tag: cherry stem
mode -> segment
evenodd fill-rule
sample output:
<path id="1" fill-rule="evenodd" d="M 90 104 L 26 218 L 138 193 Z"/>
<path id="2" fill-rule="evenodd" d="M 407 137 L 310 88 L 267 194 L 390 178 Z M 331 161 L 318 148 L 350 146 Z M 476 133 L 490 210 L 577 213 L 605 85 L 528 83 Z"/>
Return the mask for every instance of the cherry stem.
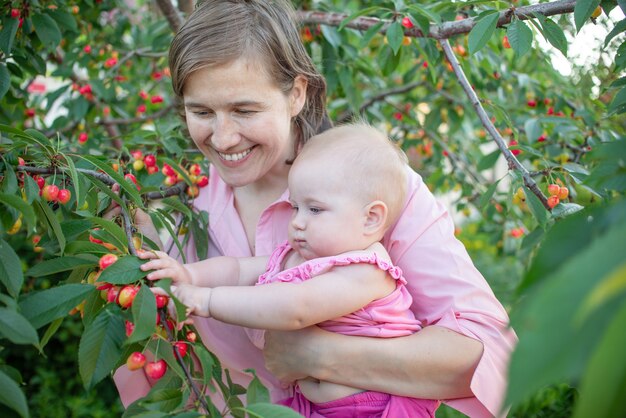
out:
<path id="1" fill-rule="evenodd" d="M 201 404 L 204 411 L 202 412 L 208 413 L 209 409 L 209 405 L 196 384 L 186 363 L 185 363 L 176 346 L 174 346 L 174 354 L 177 361 L 183 370 L 185 374 L 187 380 L 194 394 Z M 161 311 L 159 313 L 160 322 L 166 332 L 169 343 L 174 343 L 174 337 L 168 325 L 166 317 L 165 312 Z"/>

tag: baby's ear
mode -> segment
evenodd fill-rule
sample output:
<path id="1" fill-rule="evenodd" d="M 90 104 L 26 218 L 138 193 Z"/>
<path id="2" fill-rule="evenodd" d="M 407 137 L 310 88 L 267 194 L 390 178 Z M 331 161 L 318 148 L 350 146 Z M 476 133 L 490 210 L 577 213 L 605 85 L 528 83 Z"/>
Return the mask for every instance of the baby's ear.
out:
<path id="1" fill-rule="evenodd" d="M 388 213 L 388 209 L 385 203 L 379 200 L 376 200 L 367 205 L 364 209 L 365 213 L 365 233 L 369 235 L 376 234 L 384 231 L 387 219 Z"/>

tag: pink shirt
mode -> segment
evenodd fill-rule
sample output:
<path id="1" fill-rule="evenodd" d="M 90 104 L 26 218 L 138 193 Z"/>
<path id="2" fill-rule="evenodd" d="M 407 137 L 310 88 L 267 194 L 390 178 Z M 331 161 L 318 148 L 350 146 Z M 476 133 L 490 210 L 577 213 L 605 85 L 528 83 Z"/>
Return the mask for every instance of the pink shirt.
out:
<path id="1" fill-rule="evenodd" d="M 509 356 L 518 338 L 508 326 L 508 315 L 480 273 L 473 264 L 464 247 L 454 236 L 454 225 L 445 207 L 436 200 L 417 173 L 411 170 L 408 179 L 408 202 L 399 220 L 388 232 L 383 241 L 394 263 L 401 268 L 407 281 L 407 288 L 413 298 L 411 309 L 423 326 L 436 324 L 481 341 L 485 347 L 471 383 L 471 388 L 475 397 L 446 401 L 447 404 L 474 418 L 491 417 L 498 413 L 504 396 Z M 209 185 L 201 190 L 195 201 L 196 208 L 209 212 L 210 240 L 209 256 L 224 255 L 239 257 L 271 254 L 276 247 L 287 239 L 287 226 L 291 216 L 291 206 L 287 201 L 287 191 L 262 213 L 256 229 L 256 254 L 251 254 L 244 229 L 235 207 L 233 190 L 221 180 L 216 170 L 211 167 Z M 246 387 L 252 376 L 239 371 L 252 367 L 269 390 L 273 400 L 283 399 L 287 394 L 265 368 L 261 351 L 253 345 L 243 328 L 222 323 L 213 319 L 196 318 L 196 327 L 207 347 L 221 359 L 223 367 L 228 368 L 234 381 Z M 141 389 L 139 383 L 128 377 L 129 372 L 122 366 L 114 376 L 124 404 L 136 399 Z M 198 261 L 192 244 L 186 248 L 188 262 Z M 217 395 L 214 401 L 219 408 L 222 402 Z"/>
<path id="2" fill-rule="evenodd" d="M 393 292 L 382 298 L 375 300 L 358 310 L 342 317 L 330 319 L 317 324 L 321 328 L 329 331 L 347 335 L 383 338 L 389 338 L 409 335 L 420 330 L 422 326 L 409 309 L 412 302 L 412 298 L 406 289 L 406 281 L 402 274 L 401 269 L 380 258 L 377 253 L 361 251 L 333 256 L 311 259 L 291 268 L 283 269 L 285 259 L 293 249 L 286 241 L 273 252 L 268 262 L 266 272 L 259 277 L 257 285 L 282 282 L 287 283 L 298 284 L 329 271 L 333 268 L 351 264 L 362 263 L 372 264 L 385 271 L 396 281 L 396 287 Z M 258 329 L 246 329 L 248 334 L 255 346 L 263 349 L 265 331 Z"/>

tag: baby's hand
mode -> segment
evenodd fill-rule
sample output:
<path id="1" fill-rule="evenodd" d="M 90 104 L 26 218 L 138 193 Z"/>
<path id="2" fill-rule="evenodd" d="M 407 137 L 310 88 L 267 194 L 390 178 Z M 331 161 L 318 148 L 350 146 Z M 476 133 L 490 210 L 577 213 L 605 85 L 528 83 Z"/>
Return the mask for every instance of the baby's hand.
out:
<path id="1" fill-rule="evenodd" d="M 154 270 L 145 277 L 149 280 L 156 280 L 170 278 L 177 284 L 191 284 L 191 276 L 183 264 L 162 251 L 142 251 L 138 253 L 138 257 L 142 259 L 147 259 L 151 260 L 140 266 L 140 269 L 144 271 Z"/>
<path id="2" fill-rule="evenodd" d="M 178 286 L 172 286 L 171 289 L 173 293 L 181 302 L 187 306 L 187 310 L 186 312 L 187 316 L 194 315 L 210 318 L 211 317 L 210 312 L 211 288 L 201 287 L 186 284 L 182 284 Z"/>

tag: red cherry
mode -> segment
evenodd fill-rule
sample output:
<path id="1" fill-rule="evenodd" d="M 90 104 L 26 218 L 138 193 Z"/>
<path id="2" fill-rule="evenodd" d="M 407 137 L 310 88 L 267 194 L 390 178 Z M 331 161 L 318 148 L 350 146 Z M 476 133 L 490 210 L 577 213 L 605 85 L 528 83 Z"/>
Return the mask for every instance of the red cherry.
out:
<path id="1" fill-rule="evenodd" d="M 161 308 L 166 307 L 169 301 L 169 297 L 165 295 L 156 295 L 156 304 L 157 308 Z"/>
<path id="2" fill-rule="evenodd" d="M 502 42 L 503 47 L 506 49 L 510 49 L 511 47 L 509 40 L 507 36 L 504 36 Z"/>
<path id="3" fill-rule="evenodd" d="M 14 9 L 16 8 L 12 9 L 11 10 L 11 17 L 14 18 L 19 18 L 21 14 L 21 11 L 18 9 Z"/>
<path id="4" fill-rule="evenodd" d="M 410 28 L 414 27 L 414 25 L 410 18 L 407 16 L 406 16 L 402 19 L 401 23 L 405 28 L 410 29 Z"/>
<path id="5" fill-rule="evenodd" d="M 196 341 L 197 337 L 195 332 L 191 331 L 188 331 L 186 335 L 187 340 L 193 343 Z"/>
<path id="6" fill-rule="evenodd" d="M 542 134 L 539 138 L 538 136 L 537 142 L 545 142 L 545 141 L 547 138 L 548 137 L 544 134 Z"/>
<path id="7" fill-rule="evenodd" d="M 177 177 L 177 173 L 176 172 L 171 166 L 165 163 L 164 163 L 162 168 L 162 172 L 165 176 L 170 177 L 168 176 L 173 176 Z"/>
<path id="8" fill-rule="evenodd" d="M 89 45 L 85 45 L 83 49 L 84 53 L 89 54 L 91 54 L 92 50 L 92 47 Z"/>
<path id="9" fill-rule="evenodd" d="M 139 113 L 145 113 L 147 109 L 145 104 L 141 104 L 137 107 L 136 112 Z"/>
<path id="10" fill-rule="evenodd" d="M 559 197 L 555 195 L 551 195 L 547 200 L 547 203 L 549 207 L 549 208 L 553 209 L 560 201 Z"/>
<path id="11" fill-rule="evenodd" d="M 66 204 L 70 201 L 71 197 L 71 191 L 67 189 L 60 189 L 58 193 L 58 202 L 62 204 Z"/>
<path id="12" fill-rule="evenodd" d="M 57 201 L 59 192 L 59 187 L 53 184 L 49 184 L 51 185 L 46 185 L 43 187 L 42 194 L 43 197 L 46 201 L 53 202 Z"/>
<path id="13" fill-rule="evenodd" d="M 521 150 L 517 149 L 513 149 L 515 150 L 511 150 L 512 154 L 516 156 L 520 154 L 521 154 Z M 514 146 L 518 145 L 518 142 L 516 140 L 512 140 L 509 142 L 509 146 Z"/>
<path id="14" fill-rule="evenodd" d="M 118 259 L 117 255 L 113 254 L 106 254 L 99 258 L 99 265 L 100 269 L 104 270 L 105 269 L 116 262 Z"/>
<path id="15" fill-rule="evenodd" d="M 122 288 L 119 293 L 118 298 L 118 304 L 123 308 L 127 308 L 131 306 L 137 293 L 139 290 L 138 286 L 131 285 L 127 285 Z"/>
<path id="16" fill-rule="evenodd" d="M 157 173 L 159 170 L 158 166 L 154 165 L 152 166 L 148 166 L 146 169 L 148 173 L 149 174 L 151 175 Z"/>
<path id="17" fill-rule="evenodd" d="M 129 321 L 125 321 L 125 328 L 126 336 L 129 337 L 132 333 L 134 330 L 134 323 L 133 323 Z"/>
<path id="18" fill-rule="evenodd" d="M 549 195 L 554 196 L 558 195 L 560 190 L 560 186 L 558 184 L 554 183 L 553 184 L 549 184 L 547 188 Z"/>
<path id="19" fill-rule="evenodd" d="M 533 108 L 536 107 L 537 103 L 535 100 L 528 100 L 527 103 L 528 106 Z"/>
<path id="20" fill-rule="evenodd" d="M 207 176 L 201 176 L 198 180 L 196 184 L 196 185 L 200 188 L 204 187 L 208 185 L 209 180 Z"/>
<path id="21" fill-rule="evenodd" d="M 30 118 L 34 117 L 36 114 L 36 110 L 33 108 L 28 108 L 24 110 L 25 117 Z"/>
<path id="22" fill-rule="evenodd" d="M 158 380 L 164 375 L 167 370 L 167 364 L 163 359 L 153 362 L 149 362 L 145 364 L 144 369 L 147 376 L 154 380 Z"/>
<path id="23" fill-rule="evenodd" d="M 150 154 L 146 155 L 143 160 L 146 167 L 151 167 L 156 165 L 156 158 L 154 155 Z"/>
<path id="24" fill-rule="evenodd" d="M 151 97 L 151 103 L 155 104 L 160 103 L 162 103 L 164 101 L 162 96 L 158 95 L 155 95 Z"/>
<path id="25" fill-rule="evenodd" d="M 37 175 L 33 177 L 35 180 L 40 190 L 41 191 L 42 191 L 45 185 L 45 180 L 44 178 Z"/>
<path id="26" fill-rule="evenodd" d="M 186 356 L 188 347 L 186 343 L 182 341 L 178 341 L 174 343 L 173 342 L 173 347 L 174 353 L 177 349 L 181 357 L 185 357 Z"/>
<path id="27" fill-rule="evenodd" d="M 559 199 L 562 200 L 567 199 L 568 195 L 569 195 L 569 191 L 567 187 L 560 187 L 558 194 Z"/>
<path id="28" fill-rule="evenodd" d="M 81 132 L 78 137 L 78 142 L 81 144 L 83 144 L 87 142 L 88 138 L 88 134 L 85 132 Z"/>
<path id="29" fill-rule="evenodd" d="M 146 364 L 146 359 L 145 355 L 139 352 L 133 352 L 128 358 L 126 364 L 128 369 L 132 371 L 140 369 Z"/>

